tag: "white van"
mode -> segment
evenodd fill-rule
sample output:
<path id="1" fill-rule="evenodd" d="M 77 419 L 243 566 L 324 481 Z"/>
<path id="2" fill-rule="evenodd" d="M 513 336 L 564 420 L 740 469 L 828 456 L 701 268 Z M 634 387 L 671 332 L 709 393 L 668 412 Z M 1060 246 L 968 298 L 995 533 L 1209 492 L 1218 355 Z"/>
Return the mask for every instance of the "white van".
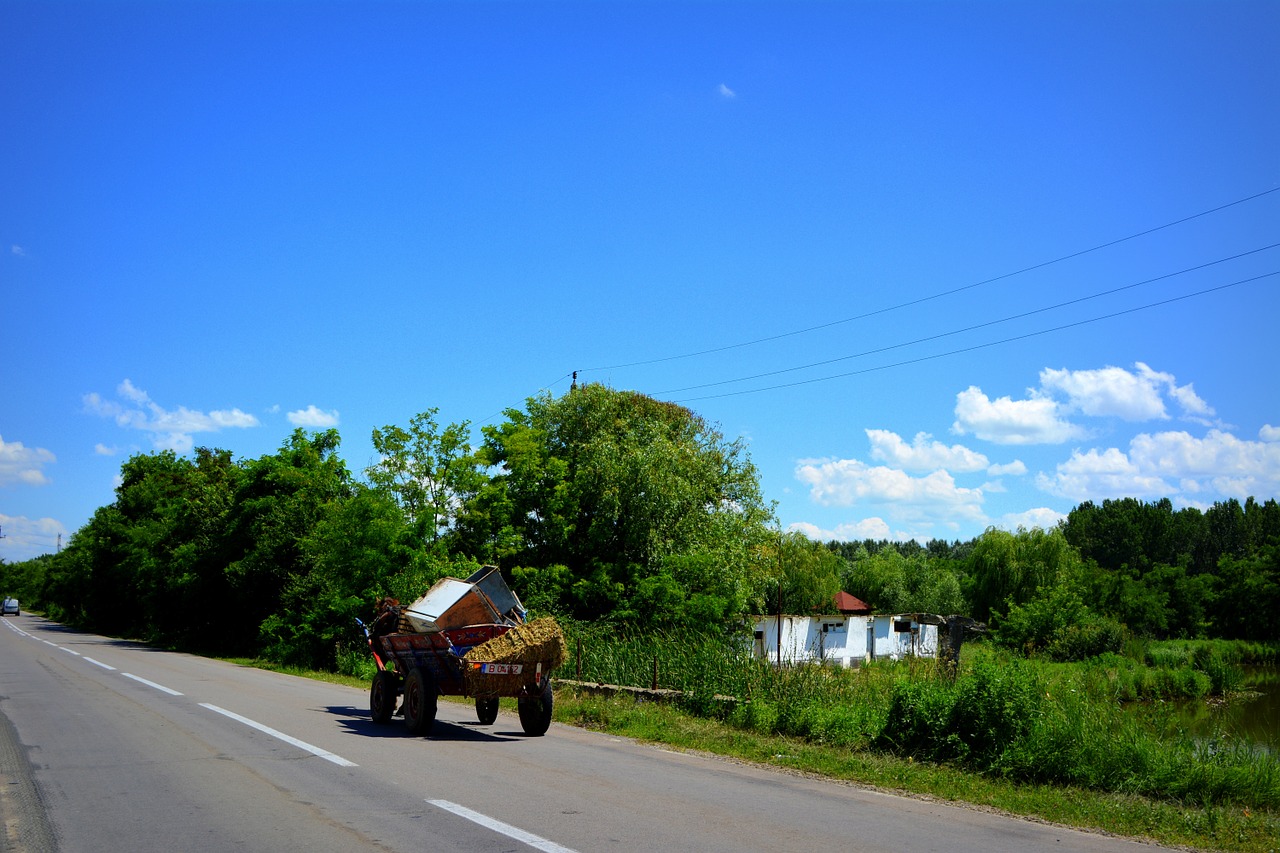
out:
<path id="1" fill-rule="evenodd" d="M 3 602 L 2 614 L 5 616 L 13 615 L 15 616 L 20 614 L 19 602 L 17 598 L 10 597 L 6 597 Z"/>

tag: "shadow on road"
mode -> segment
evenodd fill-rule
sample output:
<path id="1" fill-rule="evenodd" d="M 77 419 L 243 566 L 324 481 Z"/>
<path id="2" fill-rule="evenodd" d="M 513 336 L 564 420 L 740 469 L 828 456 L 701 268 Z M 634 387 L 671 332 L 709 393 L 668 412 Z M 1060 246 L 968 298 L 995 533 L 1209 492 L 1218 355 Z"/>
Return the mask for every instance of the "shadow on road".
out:
<path id="1" fill-rule="evenodd" d="M 337 718 L 347 733 L 366 737 L 387 738 L 414 738 L 406 729 L 402 717 L 396 717 L 386 724 L 377 724 L 372 721 L 369 711 L 348 706 L 330 706 L 323 709 Z M 479 743 L 517 740 L 526 737 L 522 731 L 491 731 L 484 729 L 478 721 L 450 721 L 437 718 L 430 733 L 424 740 Z M 495 725 L 501 727 L 505 720 L 500 720 Z"/>

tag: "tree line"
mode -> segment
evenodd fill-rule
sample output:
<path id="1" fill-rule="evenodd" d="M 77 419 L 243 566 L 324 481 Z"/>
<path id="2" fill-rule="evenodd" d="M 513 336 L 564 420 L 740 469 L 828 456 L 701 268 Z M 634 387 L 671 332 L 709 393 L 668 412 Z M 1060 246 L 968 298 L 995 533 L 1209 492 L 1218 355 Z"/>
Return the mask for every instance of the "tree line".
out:
<path id="1" fill-rule="evenodd" d="M 1260 638 L 1280 609 L 1280 512 L 1274 500 L 1220 503 L 1205 511 L 1128 500 L 1079 505 L 1057 529 L 1010 532 L 991 529 L 970 542 L 817 542 L 780 528 L 744 446 L 684 407 L 590 383 L 556 398 L 544 393 L 506 411 L 502 423 L 484 427 L 474 447 L 468 422 L 440 425 L 435 408 L 372 432 L 378 461 L 355 476 L 339 455 L 339 432 L 295 430 L 274 454 L 236 461 L 227 450 L 198 448 L 188 458 L 169 451 L 135 455 L 123 463 L 114 502 L 97 510 L 61 552 L 0 566 L 0 585 L 51 617 L 87 629 L 205 653 L 262 657 L 288 664 L 331 669 L 339 649 L 356 641 L 352 626 L 384 595 L 412 601 L 443 576 L 465 576 L 482 564 L 498 565 L 530 610 L 641 631 L 691 627 L 734 631 L 747 614 L 825 612 L 841 588 L 882 611 L 956 613 L 991 621 L 1010 645 L 1065 658 L 1111 647 L 1126 630 L 1146 635 Z"/>

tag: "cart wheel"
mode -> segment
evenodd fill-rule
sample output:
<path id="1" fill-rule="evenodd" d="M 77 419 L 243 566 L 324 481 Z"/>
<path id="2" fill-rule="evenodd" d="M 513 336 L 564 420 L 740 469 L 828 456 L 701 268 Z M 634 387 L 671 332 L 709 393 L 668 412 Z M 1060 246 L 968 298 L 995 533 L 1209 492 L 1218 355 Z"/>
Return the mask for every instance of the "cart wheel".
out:
<path id="1" fill-rule="evenodd" d="M 396 675 L 388 671 L 378 671 L 375 675 L 370 690 L 370 709 L 372 721 L 378 724 L 385 724 L 390 722 L 394 713 L 396 700 L 398 692 L 398 684 Z"/>
<path id="2" fill-rule="evenodd" d="M 476 698 L 476 710 L 479 722 L 483 725 L 492 725 L 496 720 L 499 709 L 499 699 L 495 697 L 493 698 Z"/>
<path id="3" fill-rule="evenodd" d="M 552 717 L 554 697 L 549 679 L 545 685 L 540 696 L 529 698 L 518 698 L 518 712 L 522 727 L 526 735 L 533 736 L 540 736 L 545 734 L 549 727 Z"/>
<path id="4" fill-rule="evenodd" d="M 406 726 L 411 734 L 421 736 L 429 734 L 436 716 L 438 696 L 434 679 L 429 672 L 419 667 L 415 667 L 411 670 L 406 679 L 404 691 L 404 711 Z"/>

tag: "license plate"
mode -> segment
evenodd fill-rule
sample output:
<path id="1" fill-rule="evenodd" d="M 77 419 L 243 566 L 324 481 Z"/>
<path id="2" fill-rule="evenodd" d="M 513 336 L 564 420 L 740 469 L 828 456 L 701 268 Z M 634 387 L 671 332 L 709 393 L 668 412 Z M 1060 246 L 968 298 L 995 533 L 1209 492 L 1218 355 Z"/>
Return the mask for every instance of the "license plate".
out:
<path id="1" fill-rule="evenodd" d="M 518 664 L 507 664 L 485 663 L 481 665 L 481 672 L 485 674 L 520 674 L 524 665 Z"/>

